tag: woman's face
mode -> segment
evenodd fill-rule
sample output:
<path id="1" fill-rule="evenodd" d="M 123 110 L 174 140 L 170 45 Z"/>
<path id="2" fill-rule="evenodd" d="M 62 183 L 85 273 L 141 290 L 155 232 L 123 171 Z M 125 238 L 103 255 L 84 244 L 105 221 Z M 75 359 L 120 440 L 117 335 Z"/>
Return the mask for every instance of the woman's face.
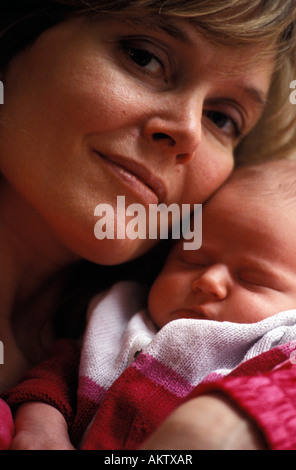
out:
<path id="1" fill-rule="evenodd" d="M 233 167 L 233 151 L 242 136 L 252 128 L 262 112 L 272 73 L 272 61 L 249 61 L 256 56 L 257 49 L 225 48 L 206 40 L 195 27 L 184 20 L 178 20 L 168 23 L 162 19 L 150 20 L 121 21 L 112 19 L 102 21 L 70 20 L 45 32 L 30 46 L 13 59 L 4 73 L 5 103 L 1 108 L 0 145 L 0 169 L 10 184 L 37 212 L 49 228 L 55 232 L 66 247 L 78 255 L 103 264 L 117 263 L 133 258 L 146 250 L 156 241 L 130 238 L 96 240 L 93 229 L 98 218 L 93 213 L 98 204 L 108 204 L 114 208 L 115 220 L 117 195 L 125 196 L 125 204 L 138 203 L 147 208 L 152 203 L 200 204 L 213 193 L 229 175 Z"/>

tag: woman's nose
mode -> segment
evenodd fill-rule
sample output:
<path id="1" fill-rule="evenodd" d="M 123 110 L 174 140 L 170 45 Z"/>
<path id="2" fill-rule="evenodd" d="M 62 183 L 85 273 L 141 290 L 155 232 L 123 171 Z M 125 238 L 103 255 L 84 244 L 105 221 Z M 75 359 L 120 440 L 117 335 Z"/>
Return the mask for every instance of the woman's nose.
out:
<path id="1" fill-rule="evenodd" d="M 207 296 L 213 297 L 218 300 L 222 300 L 226 298 L 228 294 L 230 285 L 229 278 L 229 274 L 226 266 L 218 264 L 210 267 L 206 268 L 204 272 L 193 280 L 192 285 L 192 289 L 194 293 L 200 292 Z"/>
<path id="2" fill-rule="evenodd" d="M 202 135 L 202 105 L 191 100 L 187 102 L 178 100 L 174 101 L 174 97 L 170 97 L 171 101 L 159 112 L 150 117 L 146 123 L 145 130 L 146 136 L 152 141 L 154 146 L 161 150 L 162 155 L 172 156 L 176 159 L 177 163 L 184 164 L 189 162 L 195 156 L 195 152 L 199 145 Z"/>

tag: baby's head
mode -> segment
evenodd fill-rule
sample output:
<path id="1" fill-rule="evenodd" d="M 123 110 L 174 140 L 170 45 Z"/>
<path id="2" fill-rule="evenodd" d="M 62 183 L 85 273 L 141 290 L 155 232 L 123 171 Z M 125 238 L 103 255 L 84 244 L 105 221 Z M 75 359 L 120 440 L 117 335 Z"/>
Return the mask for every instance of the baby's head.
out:
<path id="1" fill-rule="evenodd" d="M 183 241 L 178 242 L 173 248 L 162 271 L 151 288 L 148 304 L 150 315 L 160 328 L 173 319 L 184 318 L 192 318 L 241 323 L 254 323 L 284 310 L 296 308 L 296 161 L 281 160 L 257 165 L 243 167 L 235 171 L 228 181 L 203 207 L 203 241 L 200 250 L 183 251 Z"/>

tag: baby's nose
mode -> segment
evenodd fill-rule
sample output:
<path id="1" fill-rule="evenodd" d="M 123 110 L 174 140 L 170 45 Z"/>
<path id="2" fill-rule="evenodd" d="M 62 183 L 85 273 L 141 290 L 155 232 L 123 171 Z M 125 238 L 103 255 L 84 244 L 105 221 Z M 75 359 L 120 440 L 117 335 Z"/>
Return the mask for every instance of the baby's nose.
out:
<path id="1" fill-rule="evenodd" d="M 192 283 L 192 290 L 195 292 L 201 292 L 206 295 L 214 296 L 218 300 L 222 300 L 228 295 L 229 285 L 229 277 L 227 267 L 221 264 L 217 264 L 206 268 L 203 273 L 194 279 Z"/>

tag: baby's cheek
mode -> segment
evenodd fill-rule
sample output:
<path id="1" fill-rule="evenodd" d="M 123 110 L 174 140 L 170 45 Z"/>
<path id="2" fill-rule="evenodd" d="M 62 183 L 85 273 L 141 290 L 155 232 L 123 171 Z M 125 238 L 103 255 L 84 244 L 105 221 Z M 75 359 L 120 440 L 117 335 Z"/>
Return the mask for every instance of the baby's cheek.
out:
<path id="1" fill-rule="evenodd" d="M 150 291 L 148 301 L 148 309 L 151 317 L 158 327 L 161 327 L 169 321 L 169 315 L 174 309 L 175 300 L 177 292 L 176 290 L 177 282 L 174 276 L 160 275 L 154 283 Z"/>

